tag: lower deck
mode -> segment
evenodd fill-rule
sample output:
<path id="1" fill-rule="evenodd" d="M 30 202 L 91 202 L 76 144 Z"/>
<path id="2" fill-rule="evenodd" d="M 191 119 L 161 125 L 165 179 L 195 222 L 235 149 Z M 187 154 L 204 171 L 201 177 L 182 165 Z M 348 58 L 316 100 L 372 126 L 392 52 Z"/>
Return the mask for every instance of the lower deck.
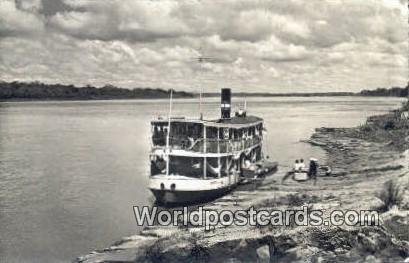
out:
<path id="1" fill-rule="evenodd" d="M 195 154 L 191 155 L 183 154 L 177 151 L 172 151 L 169 153 L 162 151 L 154 151 L 151 155 L 151 176 L 165 175 L 170 176 L 184 176 L 188 178 L 202 179 L 213 178 L 222 178 L 231 174 L 240 173 L 254 164 L 263 158 L 261 145 L 257 145 L 244 151 L 234 153 L 217 155 L 201 154 Z"/>

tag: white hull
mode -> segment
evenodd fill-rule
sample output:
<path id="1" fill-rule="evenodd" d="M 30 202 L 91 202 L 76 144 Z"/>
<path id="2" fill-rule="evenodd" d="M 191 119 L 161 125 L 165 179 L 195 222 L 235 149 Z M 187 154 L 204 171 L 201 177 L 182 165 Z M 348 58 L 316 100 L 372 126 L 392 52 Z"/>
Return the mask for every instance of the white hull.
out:
<path id="1" fill-rule="evenodd" d="M 301 171 L 297 172 L 294 172 L 293 179 L 297 181 L 307 181 L 309 178 L 308 173 L 305 171 Z"/>
<path id="2" fill-rule="evenodd" d="M 177 175 L 159 175 L 151 176 L 149 182 L 149 187 L 159 203 L 194 203 L 207 201 L 218 197 L 226 193 L 236 187 L 239 181 L 239 177 L 238 173 L 219 178 L 194 178 Z"/>

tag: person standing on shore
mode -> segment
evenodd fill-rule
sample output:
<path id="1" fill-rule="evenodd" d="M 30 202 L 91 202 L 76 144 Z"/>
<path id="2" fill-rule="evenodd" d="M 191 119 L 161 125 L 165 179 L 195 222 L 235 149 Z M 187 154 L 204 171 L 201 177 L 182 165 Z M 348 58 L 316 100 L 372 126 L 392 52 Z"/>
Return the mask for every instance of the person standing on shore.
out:
<path id="1" fill-rule="evenodd" d="M 293 172 L 298 171 L 299 167 L 299 160 L 297 160 L 299 159 L 295 160 L 294 166 L 293 170 L 295 171 Z"/>
<path id="2" fill-rule="evenodd" d="M 301 171 L 305 171 L 306 165 L 305 167 L 304 159 L 300 159 L 299 170 Z"/>
<path id="3" fill-rule="evenodd" d="M 314 185 L 316 184 L 317 178 L 318 162 L 318 160 L 314 158 L 310 158 L 310 161 L 308 174 L 310 178 L 314 180 Z"/>

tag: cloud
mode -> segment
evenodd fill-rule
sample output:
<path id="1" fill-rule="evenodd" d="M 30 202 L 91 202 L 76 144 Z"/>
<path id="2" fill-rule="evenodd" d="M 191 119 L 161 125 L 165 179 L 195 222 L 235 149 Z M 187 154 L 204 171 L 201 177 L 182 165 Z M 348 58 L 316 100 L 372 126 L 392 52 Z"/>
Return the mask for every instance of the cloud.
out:
<path id="1" fill-rule="evenodd" d="M 283 43 L 278 39 L 272 36 L 268 41 L 263 41 L 259 43 L 254 47 L 255 53 L 257 57 L 263 60 L 279 62 L 282 61 L 297 61 L 307 59 L 313 54 L 307 50 L 304 46 L 291 44 L 287 45 Z"/>
<path id="2" fill-rule="evenodd" d="M 401 6 L 398 1 L 367 1 L 363 2 L 349 1 L 340 2 L 332 1 L 325 3 L 315 0 L 304 3 L 294 0 L 289 2 L 275 1 L 261 1 L 257 3 L 252 1 L 218 1 L 214 2 L 198 1 L 149 1 L 115 0 L 85 1 L 65 0 L 65 4 L 73 9 L 63 11 L 54 15 L 50 20 L 50 24 L 62 32 L 84 39 L 119 40 L 150 42 L 165 38 L 175 38 L 185 36 L 207 37 L 217 35 L 224 40 L 231 40 L 255 42 L 267 39 L 273 35 L 278 37 L 285 42 L 310 46 L 328 47 L 352 39 L 360 40 L 375 35 L 387 39 L 391 42 L 400 42 L 405 36 L 405 30 L 401 25 L 406 16 L 402 13 L 397 17 Z M 223 15 L 218 14 L 223 10 Z"/>
<path id="3" fill-rule="evenodd" d="M 41 10 L 42 8 L 42 4 L 41 0 L 16 0 L 15 2 L 17 7 L 25 11 L 32 12 L 37 12 Z"/>
<path id="4" fill-rule="evenodd" d="M 34 14 L 30 11 L 35 11 L 37 7 L 34 2 L 30 3 L 33 5 L 28 5 L 28 2 L 21 2 L 21 7 L 26 9 L 26 10 L 30 9 L 28 12 L 22 9 L 18 9 L 15 1 L 8 0 L 0 1 L 0 36 L 17 35 L 28 35 L 37 33 L 44 29 L 44 24 L 41 18 Z"/>
<path id="5" fill-rule="evenodd" d="M 307 25 L 301 21 L 297 21 L 292 17 L 284 15 L 274 14 L 268 11 L 261 9 L 256 9 L 252 10 L 241 10 L 238 15 L 233 16 L 233 20 L 229 23 L 226 23 L 221 32 L 221 37 L 224 39 L 230 39 L 242 41 L 248 41 L 255 42 L 269 38 L 273 34 L 291 36 L 298 38 L 309 38 L 310 31 Z"/>
<path id="6" fill-rule="evenodd" d="M 310 38 L 298 39 L 298 44 L 309 45 L 319 47 L 329 47 L 343 42 L 347 42 L 352 40 L 359 41 L 365 40 L 368 37 L 378 37 L 386 39 L 391 42 L 399 42 L 407 38 L 407 28 L 402 26 L 407 20 L 407 11 L 403 13 L 387 6 L 381 1 L 344 1 L 340 2 L 332 1 L 328 1 L 325 5 L 318 1 L 314 0 L 306 2 L 303 6 L 303 12 L 296 11 L 299 15 L 299 19 L 303 19 L 307 21 L 310 31 Z"/>
<path id="7" fill-rule="evenodd" d="M 298 91 L 335 90 L 355 90 L 380 86 L 405 85 L 408 68 L 407 55 L 407 7 L 398 0 L 332 1 L 225 0 L 221 1 L 199 0 L 174 1 L 168 0 L 80 0 L 20 0 L 16 1 L 2 0 L 0 7 L 0 79 L 11 80 L 20 79 L 83 85 L 87 84 L 102 85 L 109 83 L 125 87 L 146 86 L 194 90 L 201 84 L 214 91 L 222 85 L 244 90 L 252 89 L 275 92 L 284 92 L 294 88 Z M 212 57 L 212 61 L 197 63 L 198 56 Z"/>
<path id="8" fill-rule="evenodd" d="M 188 33 L 189 29 L 183 22 L 172 14 L 178 6 L 178 2 L 168 1 L 161 2 L 153 1 L 132 1 L 128 0 L 116 1 L 78 1 L 66 0 L 65 3 L 75 10 L 66 11 L 56 14 L 50 18 L 50 25 L 60 31 L 82 39 L 117 40 L 121 39 L 123 40 L 149 42 L 161 38 L 169 38 L 181 36 Z"/>

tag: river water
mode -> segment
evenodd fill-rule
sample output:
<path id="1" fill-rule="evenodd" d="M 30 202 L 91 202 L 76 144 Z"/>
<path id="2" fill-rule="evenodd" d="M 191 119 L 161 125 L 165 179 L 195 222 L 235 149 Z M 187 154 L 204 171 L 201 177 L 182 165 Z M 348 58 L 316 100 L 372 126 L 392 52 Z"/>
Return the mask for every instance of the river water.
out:
<path id="1" fill-rule="evenodd" d="M 149 161 L 148 156 L 150 144 L 150 119 L 158 115 L 167 116 L 168 100 L 114 100 L 108 101 L 20 102 L 0 102 L 0 262 L 68 262 L 77 256 L 108 245 L 124 236 L 135 234 L 140 228 L 135 224 L 132 205 L 151 205 L 153 198 L 147 189 Z M 292 165 L 295 158 L 324 157 L 324 153 L 317 147 L 312 147 L 298 141 L 309 138 L 315 127 L 327 126 L 334 127 L 349 127 L 363 123 L 366 117 L 398 107 L 402 100 L 397 98 L 333 97 L 279 97 L 275 98 L 248 98 L 247 103 L 248 114 L 263 117 L 268 130 L 265 140 L 265 152 L 283 166 Z M 174 100 L 173 116 L 198 116 L 198 104 L 195 99 Z M 206 99 L 203 109 L 205 118 L 217 118 L 219 113 L 218 98 Z M 237 98 L 232 100 L 235 106 L 243 103 L 243 99 Z"/>

